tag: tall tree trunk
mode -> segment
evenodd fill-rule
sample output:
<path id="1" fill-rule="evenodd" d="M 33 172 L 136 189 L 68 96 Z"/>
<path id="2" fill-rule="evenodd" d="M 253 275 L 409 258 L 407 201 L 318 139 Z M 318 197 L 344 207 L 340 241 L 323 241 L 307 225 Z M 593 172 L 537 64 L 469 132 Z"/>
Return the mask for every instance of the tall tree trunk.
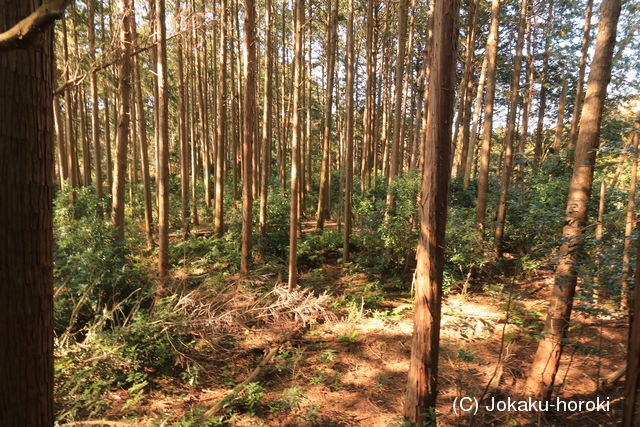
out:
<path id="1" fill-rule="evenodd" d="M 581 57 L 579 67 L 576 89 L 576 94 L 574 100 L 574 104 L 573 113 L 568 141 L 569 155 L 570 159 L 572 156 L 572 151 L 574 150 L 577 137 L 581 111 L 584 98 L 583 94 L 584 80 L 588 56 L 588 51 L 590 42 L 591 24 L 591 20 L 593 5 L 593 0 L 587 0 L 587 3 L 585 13 L 585 20 L 581 50 Z"/>
<path id="2" fill-rule="evenodd" d="M 392 181 L 398 173 L 401 140 L 400 125 L 401 124 L 400 115 L 403 114 L 402 109 L 402 87 L 404 72 L 406 45 L 408 9 L 408 0 L 399 0 L 398 9 L 398 40 L 396 57 L 395 82 L 395 92 L 392 140 L 389 170 L 387 197 L 386 203 L 388 211 L 393 206 Z"/>
<path id="3" fill-rule="evenodd" d="M 581 115 L 579 130 L 576 146 L 574 167 L 569 189 L 563 238 L 559 253 L 559 263 L 556 269 L 555 280 L 552 290 L 548 314 L 526 384 L 525 391 L 528 395 L 549 399 L 552 390 L 569 324 L 577 278 L 576 266 L 579 261 L 579 248 L 584 238 L 584 229 L 587 225 L 587 213 L 592 184 L 595 157 L 592 151 L 597 147 L 607 86 L 611 75 L 611 62 L 616 35 L 616 29 L 621 7 L 620 0 L 603 0 L 600 11 L 600 20 L 594 57 L 592 61 L 585 100 Z"/>
<path id="4" fill-rule="evenodd" d="M 169 264 L 168 260 L 169 242 L 169 162 L 168 111 L 167 72 L 167 60 L 165 6 L 165 0 L 156 0 L 157 53 L 156 62 L 157 88 L 158 98 L 157 102 L 158 108 L 158 150 L 157 190 L 159 195 L 158 212 L 158 267 L 159 281 L 156 293 L 156 300 L 165 296 Z"/>
<path id="5" fill-rule="evenodd" d="M 518 154 L 522 159 L 526 159 L 526 148 L 528 136 L 529 120 L 533 90 L 534 76 L 535 69 L 533 60 L 535 55 L 532 45 L 532 41 L 531 16 L 527 21 L 525 32 L 527 43 L 527 55 L 525 75 L 524 94 L 522 104 L 522 117 L 520 129 L 520 136 L 518 150 Z M 524 171 L 523 173 L 524 162 L 520 161 L 517 166 L 518 174 L 515 179 L 520 183 L 524 178 Z"/>
<path id="6" fill-rule="evenodd" d="M 182 4 L 181 0 L 176 0 L 176 8 L 177 30 L 179 33 L 176 44 L 177 52 L 177 70 L 178 100 L 178 134 L 180 150 L 180 170 L 181 192 L 181 216 L 184 240 L 186 240 L 190 232 L 189 213 L 189 151 L 186 126 L 185 91 L 184 68 L 183 52 L 184 36 L 181 34 L 184 29 L 182 23 Z"/>
<path id="7" fill-rule="evenodd" d="M 271 15 L 271 0 L 266 0 L 265 5 L 265 52 L 264 56 L 265 66 L 264 94 L 263 103 L 262 144 L 261 148 L 262 154 L 262 175 L 260 189 L 259 228 L 260 236 L 263 240 L 266 236 L 268 195 L 271 161 L 272 120 L 272 69 L 273 61 L 272 57 L 273 53 L 271 27 L 272 22 Z M 310 176 L 307 184 L 310 185 Z"/>
<path id="8" fill-rule="evenodd" d="M 524 43 L 524 33 L 527 16 L 528 0 L 522 0 L 521 4 L 513 72 L 509 94 L 509 109 L 507 118 L 505 138 L 504 140 L 505 150 L 504 165 L 501 184 L 501 190 L 497 213 L 497 223 L 495 231 L 495 250 L 497 258 L 502 258 L 503 254 L 503 239 L 506 216 L 506 207 L 513 163 L 513 142 L 516 128 L 517 104 L 520 86 L 520 78 L 522 63 L 522 54 Z"/>
<path id="9" fill-rule="evenodd" d="M 42 27 L 43 35 L 31 38 L 33 45 L 24 49 L 0 51 L 0 164 L 0 338 L 0 426 L 49 426 L 54 424 L 53 391 L 53 262 L 52 197 L 54 189 L 53 96 L 54 76 L 53 38 L 51 30 Z M 18 2 L 0 0 L 0 32 L 12 27 L 41 4 L 39 0 Z"/>
<path id="10" fill-rule="evenodd" d="M 70 185 L 73 189 L 77 187 L 79 182 L 77 168 L 77 164 L 76 145 L 73 118 L 72 93 L 71 87 L 64 91 L 65 109 L 65 113 L 67 144 L 68 164 L 70 181 Z M 62 22 L 63 46 L 63 50 L 65 66 L 64 77 L 65 81 L 70 81 L 70 62 L 68 48 L 67 25 L 66 26 L 67 19 L 63 19 Z M 75 192 L 72 190 L 72 199 L 75 199 Z"/>
<path id="11" fill-rule="evenodd" d="M 487 83 L 486 96 L 484 110 L 484 117 L 481 147 L 479 162 L 478 183 L 478 190 L 476 210 L 476 222 L 477 226 L 480 230 L 484 229 L 484 221 L 486 213 L 490 152 L 493 121 L 493 116 L 496 82 L 496 65 L 498 34 L 500 14 L 500 0 L 492 0 L 490 32 L 488 37 L 486 49 L 487 61 Z"/>
<path id="12" fill-rule="evenodd" d="M 551 37 L 551 31 L 553 20 L 554 0 L 550 0 L 548 7 L 548 16 L 545 28 L 545 46 L 543 56 L 543 61 L 540 76 L 540 90 L 537 123 L 534 150 L 534 160 L 536 164 L 539 164 L 544 154 L 543 151 L 544 146 L 543 141 L 544 137 L 543 132 L 544 122 L 544 118 L 546 110 L 547 92 L 547 75 L 549 64 Z"/>
<path id="13" fill-rule="evenodd" d="M 227 32 L 226 26 L 227 22 L 227 0 L 222 0 L 220 4 L 219 46 L 218 59 L 220 63 L 218 67 L 216 115 L 218 125 L 216 129 L 216 141 L 217 145 L 216 152 L 215 183 L 214 233 L 219 237 L 224 233 L 224 192 L 226 165 L 225 158 L 226 154 L 226 123 L 227 119 L 226 115 L 227 109 L 226 80 L 227 52 L 227 40 L 226 36 Z"/>
<path id="14" fill-rule="evenodd" d="M 256 128 L 255 122 L 257 113 L 256 100 L 257 73 L 256 58 L 256 19 L 255 0 L 244 0 L 244 65 L 244 78 L 243 127 L 242 154 L 243 159 L 242 166 L 242 204 L 243 208 L 242 219 L 242 237 L 240 271 L 242 275 L 248 273 L 251 255 L 253 226 L 252 206 L 253 202 L 253 157 L 255 144 Z"/>
<path id="15" fill-rule="evenodd" d="M 626 376 L 624 398 L 623 423 L 624 427 L 632 427 L 637 425 L 637 418 L 636 411 L 638 391 L 638 385 L 640 378 L 640 296 L 640 292 L 636 290 L 633 297 L 633 305 L 629 312 L 629 323 L 626 371 Z M 640 256 L 636 256 L 634 276 L 634 284 L 640 283 Z M 640 238 L 636 242 L 637 253 L 640 254 Z"/>
<path id="16" fill-rule="evenodd" d="M 553 146 L 555 153 L 559 153 L 561 148 L 562 140 L 562 134 L 564 122 L 564 115 L 565 103 L 567 88 L 567 83 L 566 79 L 563 83 L 559 101 L 558 106 L 557 121 Z"/>
<path id="17" fill-rule="evenodd" d="M 325 49 L 327 58 L 327 73 L 326 77 L 327 85 L 325 99 L 325 112 L 323 128 L 322 147 L 322 157 L 320 181 L 317 214 L 317 227 L 321 230 L 324 226 L 324 221 L 329 217 L 329 188 L 331 136 L 331 129 L 333 98 L 335 68 L 337 44 L 338 0 L 332 0 L 330 8 L 330 20 L 327 27 L 326 45 Z"/>
<path id="18" fill-rule="evenodd" d="M 142 173 L 144 200 L 144 212 L 145 230 L 148 249 L 153 246 L 153 205 L 151 189 L 151 181 L 149 167 L 146 115 L 142 90 L 142 81 L 140 60 L 139 56 L 134 57 L 135 90 L 135 110 L 137 121 L 138 134 L 139 142 L 140 158 Z M 137 32 L 135 20 L 132 20 L 132 36 L 135 44 L 137 47 Z M 135 151 L 135 139 L 133 142 Z"/>
<path id="19" fill-rule="evenodd" d="M 354 70 L 355 66 L 354 47 L 354 19 L 353 0 L 348 0 L 348 15 L 346 49 L 346 81 L 345 94 L 346 100 L 345 111 L 346 115 L 345 120 L 345 138 L 344 142 L 345 148 L 344 166 L 345 170 L 344 197 L 344 209 L 343 248 L 343 264 L 349 263 L 350 257 L 349 243 L 352 227 L 352 208 L 353 186 L 353 156 L 354 110 L 353 106 L 354 96 Z"/>
<path id="20" fill-rule="evenodd" d="M 97 77 L 96 73 L 92 71 L 90 78 L 92 105 L 91 110 L 92 134 L 95 162 L 96 184 L 96 195 L 99 201 L 103 196 L 102 169 L 102 161 L 99 126 L 99 105 L 98 100 Z M 88 33 L 89 53 L 91 62 L 95 64 L 95 0 L 88 0 Z M 102 203 L 98 202 L 98 215 L 103 216 Z"/>
<path id="21" fill-rule="evenodd" d="M 374 40 L 374 28 L 375 24 L 374 17 L 374 8 L 378 9 L 376 4 L 374 7 L 375 0 L 367 0 L 366 49 L 366 81 L 365 108 L 363 124 L 363 152 L 367 154 L 363 158 L 360 188 L 362 194 L 371 183 L 371 157 L 369 153 L 375 146 L 374 122 L 375 110 L 375 95 L 376 75 L 375 66 L 376 60 Z"/>
<path id="22" fill-rule="evenodd" d="M 423 175 L 420 208 L 420 230 L 417 253 L 416 286 L 414 324 L 407 388 L 403 414 L 410 422 L 420 425 L 436 421 L 427 415 L 435 411 L 437 387 L 441 300 L 444 263 L 445 237 L 450 162 L 451 130 L 455 90 L 455 74 L 450 71 L 455 69 L 457 30 L 458 2 L 454 0 L 434 0 L 432 63 L 429 84 L 429 111 L 427 121 L 423 156 L 427 166 Z"/>
<path id="23" fill-rule="evenodd" d="M 299 199 L 299 176 L 300 154 L 300 142 L 301 124 L 299 119 L 300 113 L 300 98 L 302 75 L 301 77 L 303 56 L 302 33 L 304 26 L 304 0 L 295 0 L 294 14 L 295 18 L 294 41 L 294 61 L 293 84 L 292 115 L 291 162 L 291 191 L 290 224 L 289 236 L 290 242 L 288 282 L 289 290 L 295 288 L 298 282 L 297 259 L 297 239 L 299 215 L 298 203 Z"/>
<path id="24" fill-rule="evenodd" d="M 463 81 L 465 84 L 465 89 L 464 96 L 461 100 L 460 109 L 462 132 L 460 148 L 457 160 L 452 171 L 452 176 L 460 177 L 465 173 L 469 147 L 469 129 L 471 118 L 472 95 L 473 85 L 473 68 L 475 56 L 475 46 L 477 19 L 477 7 L 478 1 L 474 0 L 470 5 L 470 13 L 467 43 L 467 51 L 463 76 Z"/>
<path id="25" fill-rule="evenodd" d="M 131 5 L 131 0 L 121 0 L 122 8 L 122 19 L 120 32 L 119 61 L 118 108 L 118 115 L 116 145 L 116 158 L 112 193 L 113 197 L 111 213 L 111 219 L 119 237 L 124 240 L 124 232 L 125 220 L 124 216 L 125 194 L 125 186 L 130 119 L 131 75 L 132 66 L 131 61 L 132 41 L 131 21 L 133 17 L 133 11 Z"/>
<path id="26" fill-rule="evenodd" d="M 633 148 L 631 172 L 625 226 L 625 235 L 622 256 L 621 296 L 620 308 L 624 311 L 628 311 L 630 306 L 630 298 L 629 296 L 632 285 L 631 281 L 632 277 L 632 272 L 630 254 L 631 245 L 636 225 L 635 205 L 638 162 L 638 145 L 640 126 L 640 122 L 636 122 L 632 137 L 633 141 L 632 146 Z"/>
<path id="27" fill-rule="evenodd" d="M 474 155 L 477 143 L 478 129 L 482 107 L 482 103 L 484 95 L 484 87 L 486 79 L 486 75 L 488 66 L 488 57 L 485 53 L 483 60 L 477 88 L 473 117 L 470 127 L 469 146 L 467 152 L 467 157 L 464 170 L 463 187 L 468 190 L 471 177 Z"/>

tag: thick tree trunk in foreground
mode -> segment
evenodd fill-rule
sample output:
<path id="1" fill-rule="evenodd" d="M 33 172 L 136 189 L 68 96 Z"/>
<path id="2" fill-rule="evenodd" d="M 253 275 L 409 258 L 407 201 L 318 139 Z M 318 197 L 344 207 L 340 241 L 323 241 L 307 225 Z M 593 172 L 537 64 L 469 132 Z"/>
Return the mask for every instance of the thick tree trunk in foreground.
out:
<path id="1" fill-rule="evenodd" d="M 591 67 L 576 146 L 574 167 L 569 189 L 562 245 L 559 252 L 559 263 L 556 269 L 555 279 L 550 300 L 550 305 L 542 334 L 525 387 L 525 394 L 539 398 L 549 399 L 558 368 L 569 323 L 577 279 L 577 266 L 580 247 L 584 238 L 584 229 L 587 225 L 587 211 L 592 187 L 594 160 L 593 149 L 597 148 L 606 90 L 610 79 L 613 50 L 615 43 L 616 29 L 621 7 L 620 0 L 603 0 L 600 12 L 600 21 L 595 52 Z"/>
<path id="2" fill-rule="evenodd" d="M 484 121 L 480 154 L 479 165 L 478 190 L 476 212 L 476 223 L 478 228 L 482 230 L 484 227 L 484 221 L 486 214 L 488 184 L 490 153 L 491 139 L 493 120 L 493 113 L 496 84 L 496 64 L 499 22 L 500 16 L 500 0 L 493 0 L 491 9 L 492 13 L 490 32 L 487 42 L 486 52 L 488 64 L 487 65 L 487 85 L 484 115 Z"/>
<path id="3" fill-rule="evenodd" d="M 52 200 L 54 163 L 53 152 L 53 47 L 51 31 L 46 29 L 44 35 L 38 36 L 27 49 L 0 52 L 0 147 L 0 383 L 0 426 L 52 426 L 54 421 L 53 396 L 53 262 Z M 13 26 L 41 5 L 38 0 L 17 2 L 0 0 L 0 33 Z"/>
<path id="4" fill-rule="evenodd" d="M 420 212 L 421 225 L 417 253 L 416 286 L 414 328 L 406 397 L 404 405 L 404 416 L 414 423 L 425 423 L 429 421 L 425 415 L 434 410 L 436 401 L 442 284 L 444 262 L 445 236 L 450 159 L 451 127 L 455 89 L 455 74 L 450 72 L 455 66 L 455 58 L 457 34 L 458 1 L 436 0 L 434 8 L 432 64 L 430 76 L 430 96 L 424 148 L 425 163 L 429 165 L 425 170 L 422 182 L 422 198 Z"/>
<path id="5" fill-rule="evenodd" d="M 241 274 L 246 274 L 249 268 L 252 245 L 253 221 L 252 211 L 253 199 L 253 153 L 255 144 L 256 126 L 256 87 L 257 77 L 256 54 L 256 19 L 255 0 L 244 0 L 244 48 L 243 52 L 245 56 L 243 65 L 245 78 L 243 118 L 242 165 L 242 236 L 240 270 Z"/>

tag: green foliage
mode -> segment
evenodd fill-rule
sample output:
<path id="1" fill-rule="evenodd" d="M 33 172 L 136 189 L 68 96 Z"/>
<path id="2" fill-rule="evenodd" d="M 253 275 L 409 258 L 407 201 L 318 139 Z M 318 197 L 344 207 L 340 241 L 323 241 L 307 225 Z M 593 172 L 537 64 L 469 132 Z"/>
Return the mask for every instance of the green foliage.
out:
<path id="1" fill-rule="evenodd" d="M 308 233 L 299 241 L 297 255 L 298 253 L 298 263 L 301 265 L 314 266 L 318 266 L 331 261 L 335 261 L 342 256 L 342 237 L 341 233 L 335 230 L 323 230 L 312 233 Z"/>
<path id="2" fill-rule="evenodd" d="M 58 334 L 68 331 L 77 331 L 89 325 L 100 317 L 107 317 L 112 325 L 123 321 L 134 306 L 150 292 L 151 288 L 145 280 L 145 271 L 131 255 L 126 242 L 118 238 L 110 224 L 96 215 L 98 201 L 91 189 L 79 188 L 76 191 L 76 202 L 72 205 L 70 201 L 70 194 L 65 192 L 59 193 L 55 203 L 54 226 L 56 236 L 54 249 L 55 329 Z"/>
<path id="3" fill-rule="evenodd" d="M 94 331 L 79 345 L 60 346 L 56 348 L 55 374 L 56 375 L 55 392 L 57 417 L 60 421 L 80 419 L 99 416 L 110 407 L 105 397 L 106 393 L 116 393 L 127 396 L 126 406 L 136 405 L 144 399 L 150 382 L 159 375 L 173 374 L 180 360 L 180 354 L 177 349 L 185 350 L 189 345 L 190 338 L 182 331 L 183 320 L 171 308 L 171 300 L 161 304 L 153 315 L 137 313 L 130 323 L 107 330 Z"/>

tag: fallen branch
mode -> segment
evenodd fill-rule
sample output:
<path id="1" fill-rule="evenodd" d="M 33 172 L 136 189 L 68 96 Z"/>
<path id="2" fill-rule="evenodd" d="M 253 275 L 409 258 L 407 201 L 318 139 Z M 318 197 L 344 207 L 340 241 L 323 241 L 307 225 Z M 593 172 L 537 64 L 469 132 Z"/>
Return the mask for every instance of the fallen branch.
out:
<path id="1" fill-rule="evenodd" d="M 606 377 L 601 385 L 605 386 L 611 385 L 618 381 L 621 377 L 625 375 L 627 368 L 627 364 L 625 361 L 622 366 L 617 369 L 617 370 L 610 374 Z"/>
<path id="2" fill-rule="evenodd" d="M 48 28 L 54 21 L 62 17 L 65 9 L 71 0 L 47 0 L 32 13 L 20 21 L 11 28 L 1 33 L 0 34 L 0 51 L 14 50 L 28 47 L 37 35 Z"/>
<path id="3" fill-rule="evenodd" d="M 283 346 L 297 336 L 303 333 L 307 329 L 306 326 L 294 331 L 287 333 L 276 346 L 272 347 L 256 367 L 244 381 L 237 385 L 204 414 L 204 418 L 210 418 L 219 412 L 224 406 L 229 396 L 240 394 L 249 384 L 253 382 L 263 374 L 267 365 Z"/>

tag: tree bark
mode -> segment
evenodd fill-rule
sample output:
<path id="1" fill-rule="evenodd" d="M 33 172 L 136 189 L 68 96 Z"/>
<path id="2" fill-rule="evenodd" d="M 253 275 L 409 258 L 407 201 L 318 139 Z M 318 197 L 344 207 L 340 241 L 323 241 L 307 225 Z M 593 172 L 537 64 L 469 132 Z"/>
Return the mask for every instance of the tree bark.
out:
<path id="1" fill-rule="evenodd" d="M 120 59 L 118 93 L 118 115 L 116 145 L 116 159 L 112 194 L 113 198 L 112 202 L 111 219 L 119 237 L 124 240 L 124 232 L 125 220 L 124 216 L 125 194 L 125 185 L 129 136 L 130 116 L 131 71 L 132 67 L 131 60 L 132 39 L 131 22 L 133 18 L 133 11 L 131 7 L 131 0 L 121 0 L 122 10 L 119 53 Z"/>
<path id="2" fill-rule="evenodd" d="M 92 104 L 91 110 L 92 136 L 94 150 L 96 181 L 96 195 L 99 201 L 102 199 L 103 195 L 102 161 L 99 126 L 99 107 L 98 98 L 97 77 L 96 73 L 91 73 L 90 79 Z M 89 53 L 91 62 L 95 64 L 95 0 L 88 0 L 88 33 Z M 103 214 L 102 207 L 102 203 L 98 202 L 98 214 L 101 218 Z"/>
<path id="3" fill-rule="evenodd" d="M 337 39 L 338 0 L 332 0 L 330 8 L 330 19 L 327 29 L 326 45 L 325 49 L 327 58 L 327 66 L 325 106 L 325 112 L 323 128 L 322 151 L 322 157 L 320 181 L 317 215 L 317 227 L 322 230 L 325 221 L 329 215 L 329 189 L 331 134 L 333 97 L 335 66 L 336 59 Z"/>
<path id="4" fill-rule="evenodd" d="M 227 110 L 226 77 L 227 55 L 227 40 L 226 36 L 227 32 L 226 26 L 227 20 L 227 0 L 222 0 L 220 4 L 219 46 L 218 59 L 220 63 L 218 67 L 216 115 L 218 125 L 216 129 L 216 141 L 217 145 L 216 152 L 215 185 L 214 234 L 219 237 L 224 233 L 224 190 L 226 170 L 226 123 L 227 119 L 226 114 Z"/>
<path id="5" fill-rule="evenodd" d="M 498 34 L 500 14 L 500 0 L 492 0 L 491 15 L 490 33 L 488 37 L 486 50 L 487 60 L 487 86 L 484 113 L 484 118 L 478 177 L 478 190 L 476 212 L 476 223 L 479 230 L 484 229 L 484 221 L 486 213 L 489 168 L 491 140 L 496 82 L 496 65 Z"/>
<path id="6" fill-rule="evenodd" d="M 399 0 L 398 11 L 398 40 L 396 56 L 395 83 L 395 94 L 392 138 L 389 171 L 386 205 L 388 211 L 393 206 L 392 181 L 398 173 L 400 150 L 400 126 L 401 122 L 400 117 L 402 113 L 402 87 L 404 72 L 406 45 L 408 9 L 408 0 Z"/>
<path id="7" fill-rule="evenodd" d="M 0 52 L 0 154 L 0 281 L 0 423 L 4 426 L 50 426 L 54 424 L 53 391 L 54 374 L 53 357 L 53 264 L 52 253 L 53 241 L 52 206 L 54 162 L 53 117 L 54 64 L 52 31 L 47 26 L 41 29 L 40 36 L 32 38 L 26 49 Z M 0 0 L 0 32 L 10 28 L 40 5 L 38 0 L 18 2 Z"/>
<path id="8" fill-rule="evenodd" d="M 565 103 L 567 88 L 567 81 L 565 80 L 563 84 L 558 105 L 557 121 L 553 146 L 555 153 L 559 153 L 561 148 L 562 140 L 562 134 L 564 122 L 564 115 Z"/>
<path id="9" fill-rule="evenodd" d="M 636 122 L 632 137 L 633 139 L 632 165 L 630 175 L 629 191 L 626 215 L 624 240 L 622 256 L 621 294 L 620 308 L 624 311 L 628 311 L 630 307 L 630 290 L 633 284 L 631 281 L 632 273 L 630 254 L 631 245 L 636 224 L 635 205 L 638 162 L 638 144 L 640 128 L 640 122 Z"/>
<path id="10" fill-rule="evenodd" d="M 522 54 L 524 43 L 524 33 L 527 16 L 528 0 L 522 0 L 521 4 L 513 72 L 509 94 L 509 109 L 507 119 L 504 143 L 505 147 L 504 160 L 504 165 L 501 184 L 501 190 L 497 213 L 497 223 L 495 231 L 495 250 L 497 258 L 502 258 L 503 254 L 503 240 L 506 217 L 506 206 L 513 164 L 513 142 L 516 128 L 517 104 L 520 87 L 520 76 L 522 64 Z"/>
<path id="11" fill-rule="evenodd" d="M 240 270 L 241 274 L 247 274 L 249 269 L 252 245 L 253 219 L 252 213 L 253 197 L 253 158 L 255 142 L 256 97 L 257 72 L 256 61 L 256 21 L 255 0 L 244 0 L 244 64 L 243 62 L 245 79 L 244 86 L 243 127 L 242 154 L 243 158 L 242 167 L 242 204 L 243 208 L 242 219 L 242 237 Z"/>
<path id="12" fill-rule="evenodd" d="M 266 237 L 268 196 L 271 161 L 272 120 L 272 69 L 273 61 L 272 57 L 273 53 L 271 27 L 272 23 L 271 14 L 272 5 L 270 0 L 266 0 L 265 5 L 265 53 L 264 57 L 265 63 L 265 71 L 263 109 L 262 138 L 262 144 L 261 148 L 262 154 L 262 176 L 260 190 L 259 233 L 262 239 Z"/>
<path id="13" fill-rule="evenodd" d="M 343 253 L 343 264 L 350 262 L 350 250 L 349 246 L 352 227 L 352 208 L 353 186 L 353 156 L 354 110 L 353 105 L 354 99 L 354 70 L 355 66 L 354 55 L 354 19 L 353 0 L 348 0 L 348 16 L 347 29 L 346 52 L 346 80 L 345 95 L 346 99 L 345 112 L 345 151 L 344 164 L 345 172 L 344 195 L 344 202 Z"/>
<path id="14" fill-rule="evenodd" d="M 457 32 L 458 2 L 454 0 L 434 0 L 432 62 L 429 85 L 429 106 L 423 155 L 427 166 L 423 174 L 420 207 L 420 230 L 417 253 L 416 286 L 414 324 L 406 397 L 404 404 L 404 415 L 409 421 L 418 425 L 436 421 L 429 416 L 435 412 L 437 387 L 441 303 L 444 259 L 446 219 L 450 162 L 451 130 L 455 90 L 455 74 L 450 72 L 455 68 Z"/>
<path id="15" fill-rule="evenodd" d="M 578 134 L 578 130 L 582 105 L 584 98 L 583 93 L 584 79 L 588 55 L 588 51 L 590 42 L 591 20 L 593 5 L 593 0 L 587 0 L 587 4 L 585 14 L 585 20 L 581 50 L 581 56 L 575 95 L 574 102 L 573 116 L 572 118 L 568 141 L 569 154 L 569 158 L 571 158 L 572 152 L 575 148 L 576 139 Z"/>
<path id="16" fill-rule="evenodd" d="M 165 0 L 156 0 L 156 19 L 157 41 L 158 41 L 156 63 L 158 106 L 158 156 L 157 189 L 159 197 L 158 210 L 158 239 L 159 243 L 158 252 L 158 267 L 159 281 L 156 291 L 156 300 L 165 296 L 169 264 L 168 260 L 169 242 L 169 161 L 168 112 L 167 73 L 167 60 L 165 6 Z"/>
<path id="17" fill-rule="evenodd" d="M 290 238 L 289 260 L 288 283 L 289 291 L 296 287 L 298 282 L 297 259 L 297 232 L 299 217 L 299 211 L 298 207 L 299 197 L 300 134 L 301 134 L 300 111 L 300 98 L 302 75 L 303 48 L 302 41 L 302 33 L 304 26 L 304 0 L 295 0 L 294 14 L 295 18 L 294 41 L 294 58 L 293 85 L 292 114 L 291 163 L 291 196 L 289 240 Z"/>
<path id="18" fill-rule="evenodd" d="M 579 131 L 576 145 L 574 166 L 569 188 L 565 224 L 563 231 L 563 241 L 559 253 L 559 263 L 556 269 L 555 279 L 550 300 L 550 305 L 542 334 L 525 387 L 526 394 L 540 398 L 550 399 L 552 388 L 558 368 L 570 319 L 577 278 L 576 266 L 579 261 L 579 250 L 584 239 L 584 229 L 587 225 L 587 213 L 592 184 L 595 157 L 592 151 L 597 147 L 607 86 L 611 76 L 611 62 L 616 35 L 616 29 L 621 7 L 620 0 L 603 0 L 600 11 L 600 20 L 594 57 L 591 66 L 586 95 L 581 115 Z"/>

